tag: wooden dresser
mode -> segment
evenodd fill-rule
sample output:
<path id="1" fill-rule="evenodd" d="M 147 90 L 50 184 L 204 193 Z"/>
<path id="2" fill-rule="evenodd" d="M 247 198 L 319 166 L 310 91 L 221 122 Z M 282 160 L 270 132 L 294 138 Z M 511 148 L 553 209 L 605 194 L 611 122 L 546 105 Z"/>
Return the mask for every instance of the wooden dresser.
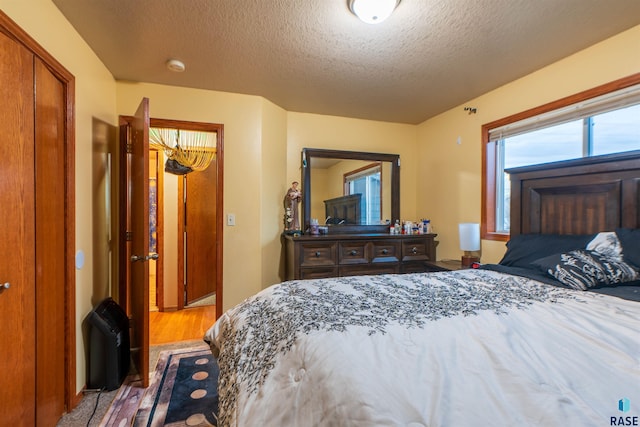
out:
<path id="1" fill-rule="evenodd" d="M 321 236 L 303 235 L 284 235 L 286 258 L 286 280 L 334 277 L 372 274 L 405 273 L 433 271 L 434 269 L 427 261 L 436 261 L 436 234 L 412 235 L 366 234 L 330 234 Z"/>

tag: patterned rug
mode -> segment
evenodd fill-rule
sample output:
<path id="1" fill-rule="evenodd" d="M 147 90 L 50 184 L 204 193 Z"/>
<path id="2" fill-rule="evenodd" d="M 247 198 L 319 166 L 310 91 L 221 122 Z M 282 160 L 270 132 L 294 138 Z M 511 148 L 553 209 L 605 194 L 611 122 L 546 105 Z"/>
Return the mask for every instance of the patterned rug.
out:
<path id="1" fill-rule="evenodd" d="M 198 347 L 164 351 L 160 353 L 156 369 L 148 389 L 144 390 L 133 384 L 121 387 L 119 394 L 114 400 L 112 407 L 103 420 L 102 426 L 124 426 L 128 425 L 139 426 L 216 426 L 218 407 L 217 381 L 219 372 L 217 364 L 208 347 L 198 346 Z M 134 418 L 126 412 L 133 413 L 125 407 L 134 405 L 138 408 Z"/>

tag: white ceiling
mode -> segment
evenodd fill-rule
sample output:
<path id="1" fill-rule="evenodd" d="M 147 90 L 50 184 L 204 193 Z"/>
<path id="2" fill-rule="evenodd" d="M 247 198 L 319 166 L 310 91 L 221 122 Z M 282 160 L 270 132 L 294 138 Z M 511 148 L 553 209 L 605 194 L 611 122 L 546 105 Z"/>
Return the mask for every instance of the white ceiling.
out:
<path id="1" fill-rule="evenodd" d="M 382 24 L 371 25 L 360 22 L 348 9 L 347 0 L 52 0 L 118 80 L 139 81 L 263 96 L 286 110 L 404 123 L 418 123 L 640 23 L 640 0 L 402 0 L 394 14 Z M 178 58 L 186 64 L 186 72 L 174 73 L 165 68 L 168 58 Z"/>

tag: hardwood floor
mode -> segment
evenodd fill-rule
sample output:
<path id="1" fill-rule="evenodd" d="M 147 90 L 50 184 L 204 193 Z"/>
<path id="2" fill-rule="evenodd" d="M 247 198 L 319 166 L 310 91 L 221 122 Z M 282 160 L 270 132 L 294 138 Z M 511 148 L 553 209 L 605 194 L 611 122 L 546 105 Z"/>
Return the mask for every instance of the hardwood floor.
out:
<path id="1" fill-rule="evenodd" d="M 170 343 L 180 341 L 202 339 L 206 330 L 212 326 L 215 321 L 215 305 L 210 306 L 196 307 L 173 312 L 149 312 L 149 342 L 150 346 Z"/>

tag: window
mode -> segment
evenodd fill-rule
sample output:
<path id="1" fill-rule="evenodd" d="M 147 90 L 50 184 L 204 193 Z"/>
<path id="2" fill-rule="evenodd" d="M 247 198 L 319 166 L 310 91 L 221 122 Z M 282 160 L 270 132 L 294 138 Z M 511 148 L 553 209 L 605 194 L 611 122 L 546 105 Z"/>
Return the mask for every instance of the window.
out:
<path id="1" fill-rule="evenodd" d="M 382 190 L 381 175 L 381 163 L 376 163 L 354 171 L 344 174 L 345 195 L 362 194 L 361 204 L 362 208 L 361 212 L 362 218 L 360 224 L 379 224 L 381 220 L 381 215 L 382 201 L 381 194 Z"/>
<path id="2" fill-rule="evenodd" d="M 516 167 L 640 149 L 640 74 L 627 79 L 607 85 L 483 126 L 483 135 L 485 158 L 483 165 L 483 191 L 484 195 L 483 216 L 483 237 L 488 239 L 507 240 L 510 227 L 510 181 L 505 169 Z"/>

